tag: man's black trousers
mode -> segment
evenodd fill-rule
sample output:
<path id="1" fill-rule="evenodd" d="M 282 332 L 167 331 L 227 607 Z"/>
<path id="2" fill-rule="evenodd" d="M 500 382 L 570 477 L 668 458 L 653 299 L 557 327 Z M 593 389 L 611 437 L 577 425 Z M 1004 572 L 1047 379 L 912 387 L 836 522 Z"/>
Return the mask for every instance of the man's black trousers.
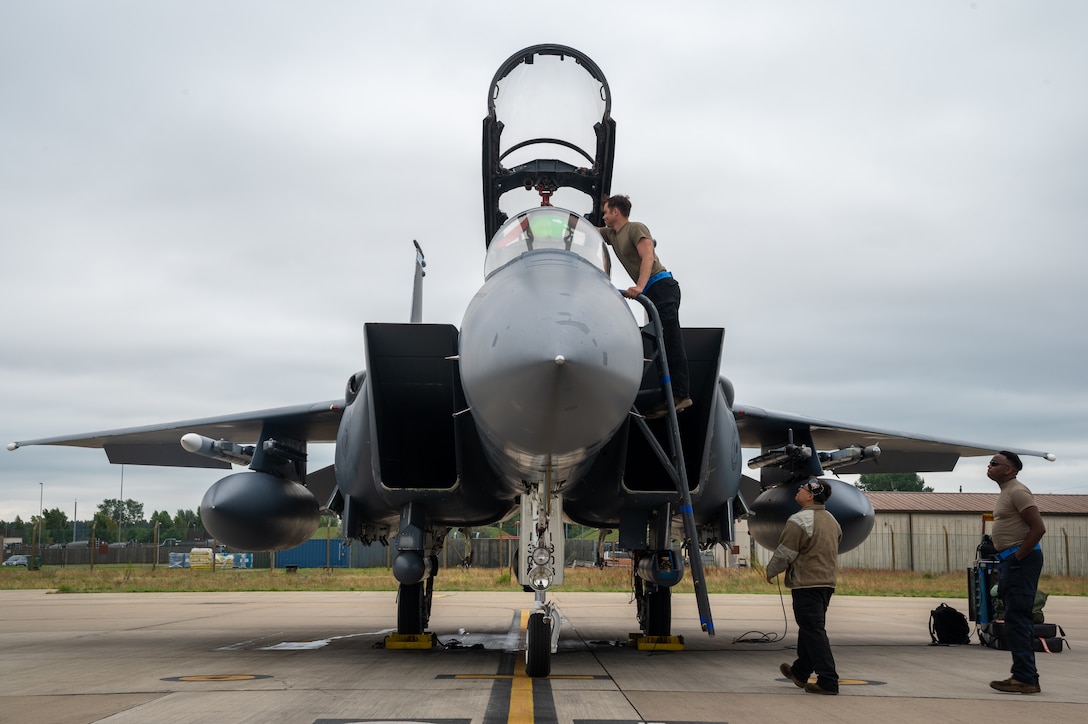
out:
<path id="1" fill-rule="evenodd" d="M 839 691 L 838 677 L 830 645 L 825 628 L 826 614 L 834 589 L 830 587 L 796 588 L 791 591 L 794 615 L 798 630 L 797 659 L 792 666 L 793 673 L 804 682 L 814 672 L 817 676 L 817 684 L 823 689 L 831 691 Z"/>

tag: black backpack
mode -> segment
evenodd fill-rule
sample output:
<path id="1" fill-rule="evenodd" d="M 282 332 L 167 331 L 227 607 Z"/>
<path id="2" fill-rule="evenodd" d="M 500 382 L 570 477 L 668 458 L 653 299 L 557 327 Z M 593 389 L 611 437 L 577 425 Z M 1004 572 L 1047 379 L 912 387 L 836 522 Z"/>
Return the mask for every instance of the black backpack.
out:
<path id="1" fill-rule="evenodd" d="M 929 625 L 932 645 L 961 645 L 970 643 L 970 627 L 966 618 L 962 613 L 942 602 L 937 608 L 932 610 Z"/>

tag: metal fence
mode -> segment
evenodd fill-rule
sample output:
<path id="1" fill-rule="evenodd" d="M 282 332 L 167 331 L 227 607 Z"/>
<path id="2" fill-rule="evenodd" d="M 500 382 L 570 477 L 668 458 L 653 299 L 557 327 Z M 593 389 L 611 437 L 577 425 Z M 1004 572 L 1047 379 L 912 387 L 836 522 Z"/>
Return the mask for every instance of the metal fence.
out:
<path id="1" fill-rule="evenodd" d="M 516 568 L 519 538 L 482 538 L 469 541 L 461 537 L 447 539 L 439 558 L 439 567 L 444 568 L 467 566 L 485 568 Z M 366 546 L 354 541 L 351 545 L 351 566 L 361 568 L 390 567 L 395 553 L 392 547 L 376 543 Z M 577 562 L 591 564 L 595 559 L 596 540 L 568 539 L 564 542 L 565 554 L 564 565 L 570 567 Z"/>
<path id="2" fill-rule="evenodd" d="M 253 568 L 261 568 L 295 566 L 304 568 L 321 567 L 387 568 L 392 566 L 395 548 L 375 543 L 365 546 L 355 541 L 345 546 L 343 538 L 311 540 L 295 548 L 273 554 L 266 552 L 253 552 Z M 36 551 L 33 546 L 23 546 L 13 553 L 40 556 L 43 566 L 88 565 L 92 561 L 97 565 L 120 564 L 149 565 L 157 561 L 159 565 L 168 566 L 171 553 L 188 552 L 190 546 L 158 547 L 117 547 L 91 550 L 87 548 L 43 548 Z M 464 566 L 487 568 L 513 567 L 517 560 L 519 539 L 515 538 L 492 538 L 472 539 L 471 544 L 462 537 L 447 539 L 439 558 L 440 568 Z M 572 566 L 577 562 L 589 564 L 595 560 L 596 540 L 565 540 L 565 566 Z"/>
<path id="3" fill-rule="evenodd" d="M 942 515 L 911 513 L 878 514 L 873 532 L 861 546 L 840 556 L 839 566 L 845 568 L 914 571 L 940 573 L 964 570 L 971 567 L 982 532 L 979 515 Z M 271 566 L 385 568 L 391 567 L 395 548 L 377 543 L 366 546 L 354 541 L 347 547 L 338 539 L 314 539 L 295 549 L 272 554 L 254 552 L 253 568 L 267 568 Z M 1043 539 L 1044 573 L 1052 575 L 1088 576 L 1088 519 L 1076 516 L 1043 516 L 1048 532 Z M 519 540 L 513 537 L 471 539 L 447 538 L 439 559 L 440 568 L 452 568 L 465 565 L 483 568 L 515 567 Z M 187 547 L 130 547 L 94 551 L 95 564 L 150 564 L 157 559 L 160 565 L 167 565 L 170 552 L 186 551 Z M 91 553 L 88 549 L 63 549 L 44 548 L 37 553 L 45 566 L 88 565 Z M 596 539 L 567 539 L 565 543 L 565 566 L 595 562 Z M 753 545 L 753 557 L 765 564 L 773 553 Z M 33 555 L 33 546 L 26 546 L 14 552 Z"/>

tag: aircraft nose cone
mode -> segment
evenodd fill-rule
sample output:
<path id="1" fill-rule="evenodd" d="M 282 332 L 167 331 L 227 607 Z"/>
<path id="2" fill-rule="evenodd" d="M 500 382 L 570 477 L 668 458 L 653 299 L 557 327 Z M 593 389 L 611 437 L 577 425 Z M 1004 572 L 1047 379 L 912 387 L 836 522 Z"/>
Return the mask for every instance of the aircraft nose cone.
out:
<path id="1" fill-rule="evenodd" d="M 639 329 L 627 306 L 602 274 L 578 260 L 560 257 L 533 264 L 518 264 L 491 277 L 469 307 L 462 329 L 460 357 L 463 387 L 478 425 L 494 440 L 533 455 L 559 454 L 591 448 L 608 439 L 621 424 L 637 394 L 642 374 L 642 349 Z"/>

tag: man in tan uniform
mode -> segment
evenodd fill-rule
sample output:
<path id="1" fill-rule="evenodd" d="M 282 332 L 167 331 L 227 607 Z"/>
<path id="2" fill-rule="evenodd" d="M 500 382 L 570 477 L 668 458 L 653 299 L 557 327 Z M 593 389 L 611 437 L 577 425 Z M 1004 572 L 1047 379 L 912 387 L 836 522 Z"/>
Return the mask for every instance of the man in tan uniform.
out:
<path id="1" fill-rule="evenodd" d="M 1031 491 L 1015 477 L 1023 467 L 1019 457 L 1012 452 L 1001 451 L 993 455 L 987 467 L 987 476 L 999 485 L 1000 491 L 995 507 L 992 536 L 998 559 L 999 590 L 1004 606 L 1006 640 L 1012 656 L 1011 678 L 991 682 L 992 689 L 1007 693 L 1037 693 L 1041 691 L 1033 647 L 1034 624 L 1032 610 L 1043 564 L 1040 542 L 1046 530 Z"/>
<path id="2" fill-rule="evenodd" d="M 791 589 L 794 615 L 798 628 L 797 657 L 793 664 L 783 663 L 779 671 L 797 686 L 810 693 L 835 695 L 839 690 L 839 682 L 829 641 L 826 632 L 826 613 L 837 582 L 837 557 L 842 534 L 838 522 L 824 507 L 831 494 L 831 485 L 813 476 L 799 487 L 794 500 L 803 508 L 789 518 L 780 537 L 779 544 L 766 568 L 766 578 L 768 582 L 784 571 L 786 586 Z M 815 683 L 807 682 L 812 672 L 818 676 Z"/>

